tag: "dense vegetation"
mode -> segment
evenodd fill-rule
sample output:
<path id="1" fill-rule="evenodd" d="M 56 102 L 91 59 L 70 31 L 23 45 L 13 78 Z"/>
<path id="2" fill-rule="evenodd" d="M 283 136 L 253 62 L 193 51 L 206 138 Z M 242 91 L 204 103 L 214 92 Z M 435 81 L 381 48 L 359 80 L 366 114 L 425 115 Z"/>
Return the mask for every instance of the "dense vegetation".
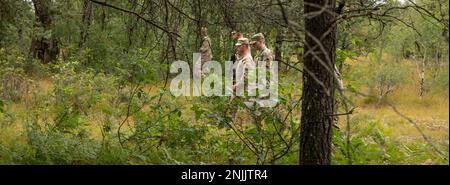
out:
<path id="1" fill-rule="evenodd" d="M 303 81 L 302 74 L 305 46 L 304 1 L 196 0 L 105 0 L 101 1 L 89 0 L 62 1 L 58 0 L 0 0 L 0 164 L 298 164 L 301 118 Z M 448 164 L 449 148 L 449 50 L 449 2 L 445 0 L 419 0 L 413 1 L 381 0 L 338 0 L 336 9 L 337 25 L 335 60 L 345 86 L 343 94 L 336 93 L 336 114 L 332 138 L 332 164 Z M 258 32 L 265 33 L 268 47 L 274 51 L 276 60 L 280 61 L 279 86 L 279 103 L 276 107 L 256 112 L 247 111 L 242 102 L 230 102 L 229 97 L 174 97 L 167 88 L 173 75 L 169 73 L 169 65 L 178 59 L 192 63 L 192 53 L 197 52 L 201 44 L 200 29 L 208 26 L 215 61 L 225 62 L 233 52 L 234 41 L 229 37 L 232 30 L 242 31 L 247 38 Z M 254 123 L 255 113 L 262 118 L 262 127 Z M 237 110 L 237 117 L 230 116 L 231 110 Z"/>

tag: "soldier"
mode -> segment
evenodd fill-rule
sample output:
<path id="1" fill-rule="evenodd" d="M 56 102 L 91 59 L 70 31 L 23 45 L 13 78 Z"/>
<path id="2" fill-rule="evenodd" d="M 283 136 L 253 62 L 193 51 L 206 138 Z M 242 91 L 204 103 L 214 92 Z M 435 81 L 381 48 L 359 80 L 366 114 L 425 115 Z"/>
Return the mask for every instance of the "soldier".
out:
<path id="1" fill-rule="evenodd" d="M 259 34 L 255 34 L 252 38 L 252 40 L 250 43 L 257 51 L 254 60 L 257 64 L 263 61 L 265 61 L 267 66 L 270 66 L 273 60 L 273 55 L 271 50 L 267 48 L 266 44 L 265 43 L 265 38 L 263 34 L 261 33 L 257 33 Z"/>
<path id="2" fill-rule="evenodd" d="M 231 36 L 232 40 L 237 42 L 238 40 L 243 38 L 243 34 L 241 32 L 233 31 L 232 33 L 231 31 Z M 234 47 L 234 52 L 230 58 L 230 62 L 231 60 L 234 64 L 235 61 L 237 61 L 237 55 L 236 51 L 237 53 L 236 49 L 237 49 L 235 45 Z"/>
<path id="3" fill-rule="evenodd" d="M 235 44 L 236 48 L 236 52 L 237 60 L 234 65 L 234 69 L 235 68 L 237 72 L 241 72 L 237 70 L 240 69 L 242 69 L 244 67 L 252 67 L 253 61 L 250 50 L 249 41 L 247 38 L 242 38 L 237 40 L 239 41 Z M 244 85 L 241 83 L 243 82 L 242 79 L 243 79 L 245 75 L 243 74 L 236 74 L 236 79 L 238 82 L 238 84 L 235 84 L 233 88 L 234 89 L 240 85 Z"/>
<path id="4" fill-rule="evenodd" d="M 242 49 L 241 52 L 239 49 L 243 42 L 244 44 L 246 40 L 242 40 L 244 35 L 240 32 L 236 31 L 232 31 L 231 34 L 231 39 L 237 43 L 235 45 L 233 42 L 233 52 L 230 58 L 230 60 L 233 64 L 233 66 L 231 70 L 232 76 L 233 74 L 232 85 L 233 85 L 231 90 L 234 94 L 236 91 L 236 81 L 235 77 L 236 73 L 236 69 L 237 61 L 241 58 L 239 53 L 243 53 Z M 228 108 L 227 112 L 229 111 L 231 115 L 233 121 L 233 123 L 236 118 L 238 109 L 239 107 L 231 102 L 233 102 L 234 98 L 235 98 L 233 93 L 233 95 L 230 99 L 230 103 L 232 105 Z M 247 55 L 246 60 L 248 60 L 248 56 Z M 252 59 L 250 54 L 250 59 Z M 248 43 L 248 38 L 247 41 Z"/>
<path id="5" fill-rule="evenodd" d="M 266 71 L 269 76 L 270 74 L 270 67 L 272 64 L 273 58 L 274 58 L 273 54 L 271 50 L 267 48 L 264 35 L 260 33 L 253 35 L 250 43 L 257 51 L 254 60 L 259 67 L 260 63 L 265 62 L 266 66 Z M 258 84 L 259 89 L 261 94 L 259 94 L 261 97 L 256 98 L 256 102 L 257 102 L 259 106 L 264 106 L 269 103 L 272 103 L 268 101 L 271 101 L 269 95 L 267 91 L 263 91 L 266 93 L 261 93 L 263 88 L 265 90 L 271 86 L 277 84 L 273 84 L 269 81 L 267 81 L 267 77 L 262 79 L 257 79 L 261 81 Z M 265 82 L 265 86 L 261 84 Z"/>
<path id="6" fill-rule="evenodd" d="M 202 44 L 202 45 L 199 50 L 201 54 L 202 60 L 202 64 L 204 63 L 212 60 L 213 56 L 212 54 L 211 41 L 208 35 L 208 31 L 207 28 L 203 27 L 201 28 Z"/>
<path id="7" fill-rule="evenodd" d="M 252 58 L 249 39 L 245 38 L 241 38 L 236 45 L 237 47 L 237 56 L 240 57 L 236 63 L 236 84 L 234 87 L 238 94 L 240 90 L 243 91 L 244 89 L 244 84 L 246 83 L 247 92 L 246 97 L 241 98 L 246 107 L 247 113 L 249 115 L 254 119 L 254 123 L 257 127 L 260 132 L 262 125 L 262 119 L 260 107 L 260 99 L 251 96 L 255 96 L 258 88 L 257 81 L 256 67 L 257 65 Z M 249 70 L 245 73 L 245 69 Z M 253 92 L 254 94 L 249 93 Z"/>
<path id="8" fill-rule="evenodd" d="M 236 31 L 232 31 L 231 34 L 232 35 L 232 39 L 236 41 L 242 38 L 243 38 L 243 33 Z"/>
<path id="9" fill-rule="evenodd" d="M 202 44 L 202 45 L 199 50 L 201 54 L 201 66 L 207 62 L 211 61 L 213 57 L 212 53 L 211 42 L 211 41 L 208 35 L 208 31 L 207 28 L 203 27 L 201 28 Z M 203 77 L 205 73 L 208 73 L 208 71 L 204 71 L 201 73 Z"/>
<path id="10" fill-rule="evenodd" d="M 235 46 L 237 51 L 236 53 L 238 57 L 236 62 L 234 66 L 236 71 L 236 84 L 233 85 L 233 90 L 237 92 L 235 93 L 238 95 L 243 95 L 238 93 L 243 92 L 244 92 L 245 88 L 245 83 L 247 80 L 247 88 L 246 88 L 248 92 L 252 91 L 256 91 L 257 86 L 256 83 L 256 74 L 251 72 L 256 70 L 256 65 L 253 60 L 252 58 L 249 39 L 245 38 L 240 38 L 242 39 L 238 39 L 238 41 Z M 249 107 L 252 107 L 251 102 L 249 102 L 245 104 Z M 248 73 L 245 72 L 246 68 L 248 71 Z"/>
<path id="11" fill-rule="evenodd" d="M 238 42 L 238 40 L 243 38 L 243 33 L 236 31 L 232 31 L 231 34 L 231 39 L 234 41 Z M 230 58 L 230 60 L 234 65 L 235 63 L 240 57 L 238 56 L 237 49 L 238 45 L 237 47 L 234 43 L 233 53 Z M 232 73 L 234 77 L 235 74 L 235 69 L 233 66 Z M 235 80 L 233 77 L 233 85 L 235 84 Z"/>

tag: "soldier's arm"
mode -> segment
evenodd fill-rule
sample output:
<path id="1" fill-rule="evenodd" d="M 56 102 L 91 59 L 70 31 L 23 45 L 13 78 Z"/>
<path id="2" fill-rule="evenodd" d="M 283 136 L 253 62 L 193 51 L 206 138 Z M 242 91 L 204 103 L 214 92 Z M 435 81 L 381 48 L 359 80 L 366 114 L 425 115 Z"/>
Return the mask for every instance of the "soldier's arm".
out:
<path id="1" fill-rule="evenodd" d="M 271 52 L 270 51 L 267 55 L 266 62 L 272 62 L 273 60 L 273 56 Z"/>
<path id="2" fill-rule="evenodd" d="M 237 63 L 236 64 L 236 73 L 240 73 L 238 74 L 236 74 L 236 84 L 234 85 L 234 89 L 235 88 L 241 85 L 245 85 L 245 82 L 248 78 L 248 73 L 246 73 L 245 69 L 248 69 L 252 66 L 249 66 L 250 61 L 246 60 L 244 60 Z"/>
<path id="3" fill-rule="evenodd" d="M 263 57 L 263 61 L 267 62 L 266 63 L 266 65 L 270 65 L 273 60 L 273 56 L 271 52 L 267 52 L 265 53 L 264 53 Z"/>
<path id="4" fill-rule="evenodd" d="M 207 48 L 206 43 L 207 45 L 206 41 L 203 41 L 202 45 L 199 50 L 201 52 L 206 52 L 207 50 Z"/>
<path id="5" fill-rule="evenodd" d="M 201 47 L 199 50 L 201 51 L 199 52 L 204 52 L 208 51 L 208 50 L 210 46 L 209 47 L 209 43 L 208 39 L 204 39 Z"/>

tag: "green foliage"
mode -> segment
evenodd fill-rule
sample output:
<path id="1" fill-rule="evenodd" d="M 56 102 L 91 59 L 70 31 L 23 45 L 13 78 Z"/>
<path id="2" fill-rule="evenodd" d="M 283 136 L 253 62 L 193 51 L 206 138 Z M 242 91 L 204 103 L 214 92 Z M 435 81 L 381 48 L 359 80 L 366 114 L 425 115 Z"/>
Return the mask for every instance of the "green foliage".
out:
<path id="1" fill-rule="evenodd" d="M 426 85 L 430 87 L 432 93 L 442 93 L 448 97 L 449 95 L 449 70 L 447 66 L 446 68 L 440 69 L 434 77 L 430 79 L 430 80 Z"/>
<path id="2" fill-rule="evenodd" d="M 0 66 L 4 66 L 0 71 L 0 98 L 10 101 L 18 101 L 26 94 L 29 87 L 29 83 L 28 79 L 25 74 L 22 67 L 23 61 L 23 57 L 17 57 L 17 60 L 13 62 L 11 55 L 7 55 L 5 60 L 0 60 Z M 1 54 L 1 49 L 0 50 L 0 56 Z"/>
<path id="3" fill-rule="evenodd" d="M 433 161 L 436 163 L 445 162 L 445 160 L 435 154 L 431 146 L 420 141 L 408 142 L 402 142 L 397 139 L 392 137 L 393 130 L 387 129 L 381 121 L 372 119 L 367 115 L 362 115 L 358 116 L 355 116 L 351 121 L 353 128 L 349 144 L 348 146 L 346 133 L 339 130 L 335 130 L 333 138 L 333 145 L 336 150 L 333 152 L 334 164 L 349 164 L 349 158 L 352 160 L 351 164 L 357 165 L 364 164 L 403 164 L 420 163 L 424 164 Z"/>
<path id="4" fill-rule="evenodd" d="M 228 164 L 240 164 L 236 162 L 255 164 L 288 164 L 298 160 L 296 152 L 291 152 L 297 148 L 299 123 L 296 115 L 291 111 L 298 108 L 300 102 L 288 102 L 287 99 L 292 100 L 292 92 L 297 86 L 291 83 L 284 83 L 280 85 L 280 92 L 279 103 L 277 107 L 273 109 L 261 108 L 249 108 L 244 103 L 245 99 L 237 97 L 233 99 L 229 97 L 200 97 L 193 100 L 193 105 L 191 109 L 194 113 L 195 119 L 209 125 L 218 127 L 222 131 L 227 133 L 225 137 L 233 140 L 241 145 L 240 150 L 238 153 L 228 151 L 224 153 L 229 155 L 234 154 L 234 157 L 229 156 Z"/>
<path id="5" fill-rule="evenodd" d="M 53 91 L 53 95 L 55 98 L 55 108 L 63 111 L 72 109 L 77 112 L 82 112 L 85 114 L 95 109 L 101 109 L 102 103 L 112 99 L 115 94 L 113 94 L 118 86 L 117 82 L 117 78 L 101 73 L 95 73 L 89 69 L 83 69 L 83 72 L 79 68 L 79 62 L 75 61 L 71 62 L 66 62 L 57 66 L 59 72 L 52 77 L 55 82 L 55 86 Z"/>
<path id="6" fill-rule="evenodd" d="M 373 70 L 372 71 L 371 78 L 367 85 L 370 87 L 376 87 L 378 91 L 380 97 L 383 98 L 390 92 L 394 90 L 396 88 L 403 82 L 404 82 L 407 75 L 407 71 L 402 69 L 399 65 L 402 65 L 395 62 L 390 62 L 386 64 L 377 65 L 380 67 Z"/>
<path id="7" fill-rule="evenodd" d="M 33 158 L 29 161 L 24 161 L 25 163 L 38 164 L 85 164 L 94 163 L 95 159 L 96 145 L 93 141 L 86 138 L 85 130 L 80 130 L 76 133 L 67 134 L 56 130 L 62 125 L 46 125 L 42 126 L 36 123 L 31 123 L 27 129 L 28 144 L 33 148 Z"/>
<path id="8" fill-rule="evenodd" d="M 382 59 L 378 57 L 371 56 L 371 58 L 358 68 L 352 69 L 351 73 L 345 75 L 348 76 L 350 81 L 348 86 L 349 88 L 357 91 L 364 90 L 365 86 L 367 88 L 370 94 L 371 101 L 378 99 L 378 100 L 382 100 L 390 93 L 396 90 L 398 86 L 412 80 L 407 78 L 410 77 L 411 71 L 407 68 L 403 67 L 404 64 L 400 62 L 387 59 Z"/>
<path id="9" fill-rule="evenodd" d="M 336 52 L 336 66 L 338 66 L 338 68 L 342 68 L 342 67 L 344 64 L 346 59 L 349 58 L 354 57 L 356 55 L 353 51 L 349 50 L 345 50 L 337 49 Z"/>

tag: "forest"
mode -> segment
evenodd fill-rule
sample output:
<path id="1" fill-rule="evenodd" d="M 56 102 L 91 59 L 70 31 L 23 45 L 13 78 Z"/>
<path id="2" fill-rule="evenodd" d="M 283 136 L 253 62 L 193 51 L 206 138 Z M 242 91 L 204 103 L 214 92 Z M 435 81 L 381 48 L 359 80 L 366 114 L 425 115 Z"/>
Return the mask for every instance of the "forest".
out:
<path id="1" fill-rule="evenodd" d="M 223 165 L 445 165 L 449 163 L 449 0 L 162 0 L 0 0 L 0 164 L 101 165 L 191 165 L 217 164 Z M 173 64 L 183 60 L 191 71 L 195 71 L 195 53 L 202 55 L 201 66 L 208 61 L 216 61 L 223 67 L 229 61 L 257 61 L 262 58 L 277 64 L 277 83 L 269 85 L 276 88 L 275 106 L 267 107 L 246 105 L 247 97 L 222 96 L 218 95 L 176 96 L 171 90 L 173 80 L 181 77 Z M 207 72 L 220 78 L 226 75 L 215 70 Z M 194 73 L 181 80 L 196 78 Z M 206 76 L 201 70 L 200 78 Z"/>

